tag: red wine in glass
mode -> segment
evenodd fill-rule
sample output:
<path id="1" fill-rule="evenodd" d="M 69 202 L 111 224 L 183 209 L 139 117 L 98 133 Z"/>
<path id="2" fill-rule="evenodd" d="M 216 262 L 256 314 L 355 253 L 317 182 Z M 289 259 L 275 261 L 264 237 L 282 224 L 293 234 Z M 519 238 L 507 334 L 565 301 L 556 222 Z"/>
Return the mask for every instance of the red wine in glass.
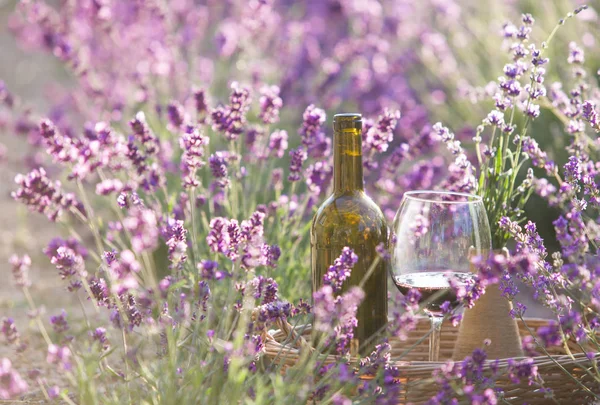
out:
<path id="1" fill-rule="evenodd" d="M 456 286 L 469 284 L 475 279 L 476 275 L 472 273 L 447 270 L 442 271 L 418 272 L 398 275 L 393 277 L 393 281 L 401 294 L 406 295 L 410 289 L 416 289 L 421 293 L 420 303 L 426 303 L 424 310 L 433 315 L 442 315 L 441 305 L 448 300 L 452 309 L 459 307 L 459 302 L 456 295 L 455 289 L 451 287 L 450 278 Z"/>

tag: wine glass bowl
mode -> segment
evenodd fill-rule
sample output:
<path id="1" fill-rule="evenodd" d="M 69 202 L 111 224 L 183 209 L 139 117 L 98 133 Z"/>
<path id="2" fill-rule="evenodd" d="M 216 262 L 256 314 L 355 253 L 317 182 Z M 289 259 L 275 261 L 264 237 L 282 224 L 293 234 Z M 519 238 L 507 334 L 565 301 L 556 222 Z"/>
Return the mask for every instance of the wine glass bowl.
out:
<path id="1" fill-rule="evenodd" d="M 420 302 L 432 322 L 432 332 L 430 336 L 430 361 L 437 361 L 439 349 L 439 336 L 443 314 L 442 307 L 446 301 L 451 308 L 456 308 L 459 304 L 453 286 L 469 283 L 476 276 L 471 271 L 470 259 L 476 255 L 483 255 L 491 249 L 491 235 L 486 212 L 481 197 L 464 193 L 440 191 L 410 191 L 405 193 L 393 223 L 392 230 L 390 272 L 395 285 L 403 296 L 413 289 L 420 291 Z"/>

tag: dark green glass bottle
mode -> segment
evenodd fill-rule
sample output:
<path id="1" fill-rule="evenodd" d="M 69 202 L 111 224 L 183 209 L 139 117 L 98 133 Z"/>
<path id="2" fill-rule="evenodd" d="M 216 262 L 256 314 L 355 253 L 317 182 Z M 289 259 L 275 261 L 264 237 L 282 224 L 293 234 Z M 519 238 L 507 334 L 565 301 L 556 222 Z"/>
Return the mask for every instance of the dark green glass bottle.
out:
<path id="1" fill-rule="evenodd" d="M 319 208 L 313 219 L 311 230 L 312 282 L 313 292 L 322 286 L 324 275 L 345 246 L 351 247 L 358 256 L 358 261 L 353 268 L 350 278 L 344 282 L 342 292 L 353 286 L 358 286 L 378 256 L 375 248 L 382 243 L 388 248 L 388 230 L 387 223 L 380 209 L 364 192 L 362 156 L 362 122 L 360 114 L 336 114 L 333 121 L 334 133 L 333 147 L 334 159 L 334 192 Z M 366 353 L 371 345 L 363 346 L 367 340 L 387 324 L 387 264 L 382 258 L 374 271 L 363 286 L 365 298 L 357 313 L 358 326 L 355 331 L 355 341 L 352 346 L 361 348 L 361 353 Z"/>

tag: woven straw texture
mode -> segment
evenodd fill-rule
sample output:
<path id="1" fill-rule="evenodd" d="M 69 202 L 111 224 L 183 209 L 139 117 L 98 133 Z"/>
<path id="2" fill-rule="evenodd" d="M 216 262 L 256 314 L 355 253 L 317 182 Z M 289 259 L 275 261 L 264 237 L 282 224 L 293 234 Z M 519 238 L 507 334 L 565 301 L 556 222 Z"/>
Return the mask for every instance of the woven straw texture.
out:
<path id="1" fill-rule="evenodd" d="M 587 387 L 597 392 L 600 386 L 585 370 L 593 370 L 591 362 L 576 342 L 569 342 L 569 349 L 574 357 L 567 355 L 563 347 L 556 347 L 548 350 L 552 357 L 542 356 L 533 358 L 539 374 L 543 379 L 545 387 L 553 391 L 556 402 L 545 397 L 544 393 L 524 381 L 519 384 L 513 384 L 506 375 L 501 375 L 496 385 L 504 390 L 506 399 L 513 404 L 527 404 L 531 405 L 555 403 L 580 404 L 592 403 L 589 394 L 560 368 L 557 363 Z M 430 330 L 429 320 L 424 318 L 419 320 L 417 328 L 409 333 L 408 340 L 402 341 L 394 338 L 390 340 L 392 358 L 401 373 L 402 392 L 398 404 L 422 404 L 438 391 L 438 387 L 431 377 L 432 372 L 451 358 L 459 329 L 446 322 L 443 326 L 440 347 L 440 362 L 428 362 L 428 338 L 423 338 Z M 303 350 L 313 350 L 310 344 L 311 325 L 301 325 L 294 328 L 285 322 L 281 322 L 278 330 L 266 334 L 265 354 L 269 360 L 282 366 L 283 373 L 287 367 L 295 364 Z M 526 325 L 533 331 L 542 326 L 547 324 L 547 320 L 537 319 L 526 319 Z M 523 323 L 519 321 L 520 336 L 531 335 Z M 507 360 L 499 360 L 499 370 L 507 366 Z M 324 362 L 331 363 L 337 359 L 331 354 Z M 596 354 L 595 362 L 600 359 L 600 354 Z"/>

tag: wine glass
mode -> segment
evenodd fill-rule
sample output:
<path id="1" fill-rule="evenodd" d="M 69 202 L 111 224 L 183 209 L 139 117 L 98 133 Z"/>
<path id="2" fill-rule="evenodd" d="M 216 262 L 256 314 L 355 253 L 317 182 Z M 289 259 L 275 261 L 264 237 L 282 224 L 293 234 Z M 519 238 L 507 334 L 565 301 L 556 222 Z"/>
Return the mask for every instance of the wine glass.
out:
<path id="1" fill-rule="evenodd" d="M 391 248 L 392 264 L 390 270 L 394 283 L 404 296 L 410 289 L 417 289 L 421 295 L 420 304 L 424 305 L 424 310 L 429 316 L 432 328 L 429 341 L 429 361 L 438 361 L 440 336 L 443 317 L 442 306 L 447 300 L 453 310 L 459 306 L 455 292 L 450 283 L 457 285 L 469 283 L 476 275 L 471 272 L 470 263 L 471 257 L 485 254 L 491 250 L 491 234 L 485 208 L 481 197 L 463 193 L 439 191 L 410 191 L 405 193 L 393 223 Z"/>

